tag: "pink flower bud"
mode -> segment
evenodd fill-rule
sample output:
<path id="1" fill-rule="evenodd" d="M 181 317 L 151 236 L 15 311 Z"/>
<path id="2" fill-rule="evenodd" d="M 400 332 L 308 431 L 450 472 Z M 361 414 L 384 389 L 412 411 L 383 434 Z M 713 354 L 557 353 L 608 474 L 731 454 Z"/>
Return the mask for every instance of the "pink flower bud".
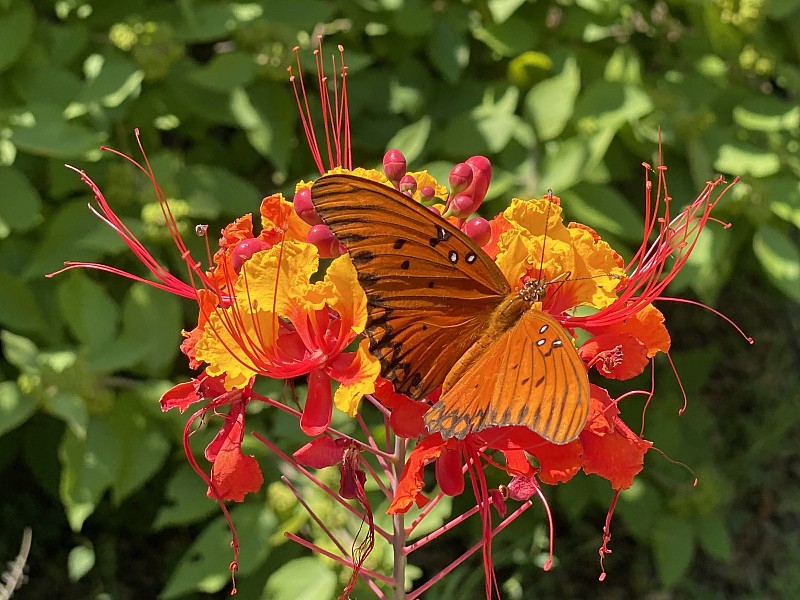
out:
<path id="1" fill-rule="evenodd" d="M 319 224 L 313 226 L 309 231 L 306 237 L 307 242 L 317 247 L 320 257 L 325 258 L 332 258 L 340 255 L 345 252 L 341 245 L 328 226 L 323 224 Z"/>
<path id="2" fill-rule="evenodd" d="M 293 206 L 295 211 L 302 220 L 311 225 L 317 225 L 322 222 L 316 212 L 311 199 L 311 192 L 310 188 L 302 188 L 296 192 L 293 201 Z"/>
<path id="3" fill-rule="evenodd" d="M 450 192 L 451 196 L 457 195 L 465 190 L 471 183 L 473 179 L 473 169 L 467 163 L 459 163 L 452 168 L 449 177 Z"/>
<path id="4" fill-rule="evenodd" d="M 391 149 L 386 152 L 383 158 L 383 167 L 385 175 L 393 184 L 396 187 L 401 178 L 406 174 L 407 168 L 407 162 L 402 152 L 396 149 Z"/>
<path id="5" fill-rule="evenodd" d="M 231 262 L 234 270 L 238 275 L 244 263 L 248 260 L 257 252 L 268 249 L 271 245 L 259 238 L 248 238 L 239 241 L 234 247 L 231 254 Z"/>
<path id="6" fill-rule="evenodd" d="M 481 217 L 476 217 L 466 222 L 463 227 L 463 232 L 480 246 L 486 245 L 491 239 L 491 228 L 489 222 L 485 219 Z"/>
<path id="7" fill-rule="evenodd" d="M 477 204 L 476 209 L 484 199 L 490 185 L 492 174 L 492 169 L 490 161 L 485 156 L 474 156 L 464 161 L 472 168 L 473 176 L 472 181 L 468 188 L 463 193 L 470 195 L 476 200 Z"/>
<path id="8" fill-rule="evenodd" d="M 475 212 L 480 205 L 480 201 L 476 202 L 474 198 L 465 194 L 460 194 L 448 200 L 445 216 L 448 217 L 453 216 L 461 218 L 464 218 Z"/>
<path id="9" fill-rule="evenodd" d="M 433 186 L 424 186 L 419 190 L 421 198 L 423 202 L 431 202 L 435 197 L 436 192 Z"/>
<path id="10" fill-rule="evenodd" d="M 416 191 L 417 187 L 417 182 L 415 178 L 411 175 L 404 175 L 400 180 L 398 189 L 402 192 L 411 195 Z"/>

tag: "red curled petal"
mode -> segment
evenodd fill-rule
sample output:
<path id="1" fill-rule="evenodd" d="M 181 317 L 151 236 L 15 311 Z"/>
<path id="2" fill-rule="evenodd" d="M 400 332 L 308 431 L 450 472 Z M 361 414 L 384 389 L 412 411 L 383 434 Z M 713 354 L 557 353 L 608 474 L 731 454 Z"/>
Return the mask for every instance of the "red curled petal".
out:
<path id="1" fill-rule="evenodd" d="M 324 432 L 330 424 L 333 406 L 331 386 L 331 379 L 325 372 L 319 369 L 315 369 L 308 374 L 308 393 L 305 406 L 300 421 L 300 425 L 303 432 L 311 436 L 317 436 Z"/>
<path id="2" fill-rule="evenodd" d="M 344 446 L 338 440 L 325 436 L 321 436 L 308 443 L 293 453 L 293 456 L 297 462 L 305 466 L 318 469 L 332 466 L 341 462 L 344 450 Z"/>
<path id="3" fill-rule="evenodd" d="M 440 434 L 436 433 L 422 440 L 409 455 L 398 483 L 393 501 L 387 511 L 388 514 L 398 514 L 407 512 L 415 502 L 419 508 L 423 506 L 429 501 L 420 493 L 424 485 L 423 472 L 425 465 L 439 457 L 445 444 Z"/>

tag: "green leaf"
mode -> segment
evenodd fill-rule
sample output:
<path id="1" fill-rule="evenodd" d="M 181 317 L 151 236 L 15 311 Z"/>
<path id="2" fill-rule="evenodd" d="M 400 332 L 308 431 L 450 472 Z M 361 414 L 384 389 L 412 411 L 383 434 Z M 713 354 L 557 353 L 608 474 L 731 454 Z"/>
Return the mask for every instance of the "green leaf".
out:
<path id="1" fill-rule="evenodd" d="M 50 414 L 61 420 L 65 423 L 76 438 L 81 439 L 85 439 L 87 432 L 89 421 L 89 416 L 86 402 L 79 396 L 73 393 L 60 390 L 51 395 L 47 395 L 43 402 L 43 409 Z"/>
<path id="2" fill-rule="evenodd" d="M 20 171 L 12 167 L 0 167 L 0 214 L 0 240 L 7 238 L 11 231 L 25 232 L 41 222 L 41 199 L 37 191 Z"/>
<path id="3" fill-rule="evenodd" d="M 0 269 L 0 324 L 11 327 L 20 332 L 46 334 L 48 326 L 36 297 L 26 282 L 22 279 L 14 276 Z"/>
<path id="4" fill-rule="evenodd" d="M 753 240 L 753 247 L 755 254 L 771 281 L 785 294 L 796 301 L 800 301 L 800 252 L 796 243 L 783 232 L 769 225 L 762 225 L 756 233 Z"/>
<path id="5" fill-rule="evenodd" d="M 131 60 L 114 52 L 106 55 L 95 54 L 89 57 L 87 61 L 94 60 L 95 64 L 89 70 L 91 75 L 87 77 L 88 81 L 73 105 L 67 109 L 66 114 L 71 117 L 79 116 L 98 106 L 113 108 L 118 106 L 129 97 L 138 95 L 144 78 L 144 72 Z"/>
<path id="6" fill-rule="evenodd" d="M 462 70 L 468 65 L 470 53 L 469 47 L 462 35 L 443 19 L 436 19 L 434 26 L 434 30 L 430 38 L 428 49 L 428 56 L 431 62 L 448 83 L 455 84 L 460 80 Z"/>
<path id="7" fill-rule="evenodd" d="M 502 23 L 512 16 L 515 11 L 527 1 L 525 0 L 489 0 L 487 6 L 494 22 L 497 23 Z"/>
<path id="8" fill-rule="evenodd" d="M 713 168 L 723 172 L 741 176 L 747 174 L 757 177 L 767 177 L 778 173 L 780 169 L 780 159 L 776 153 L 766 151 L 762 148 L 749 144 L 738 142 L 723 144 L 720 148 Z"/>
<path id="9" fill-rule="evenodd" d="M 23 0 L 17 0 L 8 8 L 0 8 L 0 72 L 4 71 L 17 60 L 27 46 L 33 31 L 35 20 L 34 10 L 30 3 Z"/>
<path id="10" fill-rule="evenodd" d="M 219 517 L 206 527 L 183 556 L 171 575 L 159 597 L 168 600 L 196 591 L 207 593 L 215 593 L 230 583 L 230 572 L 228 566 L 233 555 L 230 545 L 230 533 L 227 523 L 223 517 Z M 277 524 L 277 520 L 273 513 L 261 504 L 244 504 L 231 510 L 231 517 L 239 533 L 240 551 L 239 575 L 245 576 L 256 570 L 269 555 L 271 548 L 266 542 L 272 534 Z"/>
<path id="11" fill-rule="evenodd" d="M 88 209 L 85 201 L 63 203 L 58 211 L 49 215 L 45 225 L 45 229 L 24 273 L 26 278 L 37 278 L 60 269 L 65 260 L 91 262 L 98 259 L 101 253 L 97 246 L 104 246 L 104 250 L 111 250 L 121 243 L 116 235 L 111 229 L 104 226 Z"/>
<path id="12" fill-rule="evenodd" d="M 262 596 L 262 600 L 313 600 L 334 597 L 337 583 L 336 574 L 316 558 L 305 557 L 289 561 L 270 576 Z"/>
<path id="13" fill-rule="evenodd" d="M 123 326 L 119 341 L 120 345 L 136 349 L 137 364 L 147 375 L 158 376 L 171 365 L 178 352 L 181 339 L 181 318 L 180 301 L 172 295 L 143 284 L 135 284 L 130 289 L 123 304 Z"/>
<path id="14" fill-rule="evenodd" d="M 577 138 L 571 138 L 561 143 L 555 144 L 549 148 L 547 153 L 541 162 L 540 173 L 538 178 L 539 186 L 544 189 L 553 189 L 556 195 L 563 196 L 564 192 L 580 181 L 587 158 L 587 149 L 583 141 Z"/>
<path id="15" fill-rule="evenodd" d="M 82 125 L 65 119 L 60 108 L 53 104 L 38 103 L 28 105 L 28 110 L 15 114 L 12 120 L 12 142 L 20 149 L 33 154 L 49 157 L 68 158 L 80 157 L 91 150 L 96 150 L 105 138 L 105 135 Z"/>
<path id="16" fill-rule="evenodd" d="M 95 565 L 96 558 L 93 547 L 86 545 L 74 547 L 68 554 L 67 567 L 70 581 L 74 582 L 78 581 L 90 571 Z"/>
<path id="17" fill-rule="evenodd" d="M 411 163 L 420 157 L 424 150 L 430 134 L 432 123 L 430 116 L 424 116 L 419 120 L 399 130 L 387 144 L 387 149 L 396 148 L 400 150 L 405 156 L 408 163 Z"/>
<path id="18" fill-rule="evenodd" d="M 795 227 L 800 228 L 800 182 L 793 176 L 786 174 L 780 174 L 763 181 L 765 188 L 761 195 L 769 199 L 769 205 L 772 212 L 787 222 L 792 223 Z"/>
<path id="19" fill-rule="evenodd" d="M 262 84 L 246 90 L 238 88 L 230 94 L 230 110 L 236 122 L 245 132 L 248 140 L 258 153 L 271 161 L 280 170 L 286 169 L 289 158 L 289 141 L 292 136 L 292 130 L 295 120 L 295 111 L 286 90 L 282 87 L 277 88 L 271 84 Z"/>
<path id="20" fill-rule="evenodd" d="M 8 362 L 19 370 L 20 372 L 28 374 L 37 374 L 39 369 L 39 350 L 34 342 L 22 336 L 4 330 L 0 332 L 0 342 L 2 342 L 4 356 Z"/>
<path id="21" fill-rule="evenodd" d="M 119 318 L 119 311 L 115 302 L 105 290 L 103 286 L 93 281 L 82 271 L 73 271 L 59 278 L 58 293 L 59 303 L 65 322 L 70 330 L 80 342 L 88 346 L 97 348 L 110 341 L 117 333 Z"/>
<path id="22" fill-rule="evenodd" d="M 176 176 L 176 182 L 179 186 L 184 199 L 189 202 L 193 215 L 207 219 L 217 218 L 221 211 L 227 215 L 239 216 L 246 213 L 258 213 L 262 195 L 253 184 L 221 167 L 205 165 L 193 165 L 180 171 Z"/>
<path id="23" fill-rule="evenodd" d="M 793 130 L 800 126 L 800 107 L 795 103 L 789 103 L 772 96 L 750 96 L 733 109 L 734 121 L 742 127 L 753 131 L 772 132 L 783 130 Z"/>
<path id="24" fill-rule="evenodd" d="M 696 532 L 699 543 L 703 550 L 713 557 L 724 562 L 729 562 L 733 555 L 733 544 L 728 531 L 722 518 L 721 514 L 717 512 L 703 516 L 696 521 Z"/>
<path id="25" fill-rule="evenodd" d="M 36 400 L 32 397 L 23 393 L 15 382 L 9 381 L 0 382 L 0 436 L 20 426 L 31 416 L 36 412 L 37 406 Z"/>
<path id="26" fill-rule="evenodd" d="M 201 67 L 189 73 L 189 77 L 199 86 L 216 91 L 226 93 L 235 88 L 247 86 L 254 78 L 256 74 L 256 66 L 251 55 L 241 52 L 230 52 L 217 55 L 209 62 Z"/>
<path id="27" fill-rule="evenodd" d="M 123 395 L 119 400 L 128 406 L 129 410 L 116 410 L 111 414 L 112 423 L 119 446 L 118 454 L 119 458 L 112 486 L 112 495 L 114 502 L 118 505 L 139 489 L 161 469 L 170 451 L 170 444 L 160 429 L 153 427 L 153 423 L 135 408 L 138 399 Z"/>
<path id="28" fill-rule="evenodd" d="M 584 183 L 562 193 L 557 187 L 553 189 L 562 199 L 562 206 L 571 219 L 586 224 L 602 233 L 607 233 L 624 240 L 635 242 L 640 242 L 644 233 L 644 225 L 643 220 L 639 212 L 633 209 L 629 201 L 613 188 L 605 186 L 597 186 Z"/>
<path id="29" fill-rule="evenodd" d="M 575 118 L 580 129 L 589 132 L 607 128 L 617 130 L 625 124 L 636 121 L 653 111 L 653 103 L 647 92 L 636 86 L 619 82 L 597 81 L 586 89 L 577 103 L 575 111 Z"/>
<path id="30" fill-rule="evenodd" d="M 205 494 L 207 486 L 194 470 L 187 465 L 175 472 L 167 484 L 165 500 L 160 509 L 153 525 L 156 530 L 178 525 L 184 525 L 196 522 L 219 509 L 216 504 L 209 502 Z"/>
<path id="31" fill-rule="evenodd" d="M 95 416 L 91 419 L 85 440 L 76 436 L 68 429 L 63 436 L 59 448 L 59 458 L 62 466 L 60 486 L 60 497 L 66 513 L 67 519 L 73 531 L 80 531 L 85 521 L 94 511 L 104 492 L 111 484 L 118 462 L 118 444 L 114 437 L 114 431 L 107 419 Z"/>
<path id="32" fill-rule="evenodd" d="M 47 98 L 48 102 L 56 104 L 61 108 L 66 108 L 69 104 L 78 94 L 82 86 L 80 78 L 66 68 L 50 65 L 43 65 L 39 68 L 26 70 L 16 79 L 17 92 L 29 103 L 35 103 L 42 98 Z"/>
<path id="33" fill-rule="evenodd" d="M 564 63 L 562 70 L 558 75 L 537 84 L 528 93 L 525 100 L 526 115 L 531 120 L 539 138 L 543 140 L 553 139 L 562 133 L 572 115 L 580 87 L 580 70 L 574 57 L 569 57 Z"/>
<path id="34" fill-rule="evenodd" d="M 653 550 L 660 581 L 664 587 L 670 587 L 679 581 L 685 574 L 692 560 L 695 548 L 692 529 L 686 521 L 670 516 L 665 516 L 656 526 L 653 532 Z"/>

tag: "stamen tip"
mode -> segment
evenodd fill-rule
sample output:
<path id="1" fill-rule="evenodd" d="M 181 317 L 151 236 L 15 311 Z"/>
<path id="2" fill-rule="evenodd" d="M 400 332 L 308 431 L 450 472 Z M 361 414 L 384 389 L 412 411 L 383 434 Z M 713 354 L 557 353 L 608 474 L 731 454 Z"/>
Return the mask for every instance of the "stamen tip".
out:
<path id="1" fill-rule="evenodd" d="M 553 560 L 549 559 L 544 563 L 543 568 L 543 570 L 546 572 L 550 571 L 552 567 L 552 561 Z"/>
<path id="2" fill-rule="evenodd" d="M 598 580 L 600 582 L 601 582 L 605 581 L 606 577 L 606 573 L 604 572 L 603 572 L 599 575 Z"/>

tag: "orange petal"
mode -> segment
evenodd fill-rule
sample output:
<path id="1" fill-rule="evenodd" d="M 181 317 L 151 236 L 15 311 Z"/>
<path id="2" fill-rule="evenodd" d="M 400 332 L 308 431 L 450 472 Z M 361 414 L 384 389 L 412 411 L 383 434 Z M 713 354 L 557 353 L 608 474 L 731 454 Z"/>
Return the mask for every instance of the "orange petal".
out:
<path id="1" fill-rule="evenodd" d="M 420 493 L 424 486 L 423 470 L 425 466 L 440 456 L 445 444 L 440 434 L 436 433 L 422 440 L 409 455 L 398 483 L 394 498 L 386 513 L 391 514 L 398 514 L 407 512 L 415 502 L 419 506 L 424 506 L 428 500 Z"/>

